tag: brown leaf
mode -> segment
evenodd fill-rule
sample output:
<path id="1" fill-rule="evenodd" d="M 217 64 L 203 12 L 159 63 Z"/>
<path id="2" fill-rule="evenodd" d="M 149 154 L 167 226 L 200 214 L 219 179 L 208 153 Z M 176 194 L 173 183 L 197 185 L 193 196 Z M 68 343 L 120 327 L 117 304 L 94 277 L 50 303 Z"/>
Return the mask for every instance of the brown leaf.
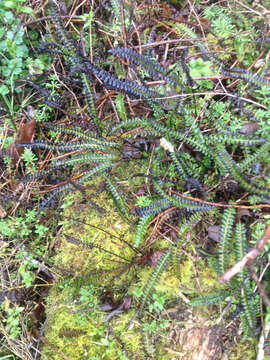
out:
<path id="1" fill-rule="evenodd" d="M 17 138 L 16 139 L 13 144 L 9 146 L 6 150 L 6 151 L 10 156 L 13 160 L 13 163 L 16 164 L 24 151 L 24 147 L 16 147 L 15 144 L 18 144 L 32 141 L 34 137 L 36 122 L 34 118 L 26 123 L 21 126 L 18 132 Z"/>

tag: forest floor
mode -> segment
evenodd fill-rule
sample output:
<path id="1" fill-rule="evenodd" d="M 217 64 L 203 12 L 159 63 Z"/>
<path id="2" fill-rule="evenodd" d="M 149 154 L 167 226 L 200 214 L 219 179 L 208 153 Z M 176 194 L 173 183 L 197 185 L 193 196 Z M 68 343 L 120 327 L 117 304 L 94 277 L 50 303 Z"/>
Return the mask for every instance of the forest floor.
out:
<path id="1" fill-rule="evenodd" d="M 0 4 L 0 190 L 0 359 L 49 360 L 104 359 L 269 360 L 270 294 L 270 210 L 270 6 L 268 1 L 192 0 L 181 1 L 77 0 L 2 0 Z"/>

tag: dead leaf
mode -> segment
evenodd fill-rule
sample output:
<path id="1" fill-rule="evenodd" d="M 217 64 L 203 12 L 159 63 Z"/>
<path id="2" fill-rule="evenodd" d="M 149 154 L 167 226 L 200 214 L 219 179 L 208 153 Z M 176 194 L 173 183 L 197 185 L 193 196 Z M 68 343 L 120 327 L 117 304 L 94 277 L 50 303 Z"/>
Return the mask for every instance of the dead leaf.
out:
<path id="1" fill-rule="evenodd" d="M 253 134 L 258 128 L 258 124 L 255 122 L 248 122 L 244 124 L 241 128 L 239 132 L 242 134 L 246 135 L 248 136 Z"/>
<path id="2" fill-rule="evenodd" d="M 24 151 L 24 147 L 16 147 L 15 144 L 26 143 L 33 141 L 34 135 L 35 130 L 36 122 L 34 118 L 26 123 L 21 126 L 18 132 L 17 138 L 16 139 L 13 144 L 9 146 L 6 150 L 6 151 L 12 159 L 14 164 L 15 165 Z"/>
<path id="3" fill-rule="evenodd" d="M 218 225 L 212 225 L 214 226 L 209 226 L 207 229 L 209 238 L 217 242 L 219 242 L 220 236 L 220 226 Z"/>
<path id="4" fill-rule="evenodd" d="M 249 210 L 244 208 L 238 208 L 237 210 L 236 217 L 237 221 L 240 221 L 243 216 L 251 216 L 251 215 Z"/>
<path id="5" fill-rule="evenodd" d="M 150 264 L 151 267 L 155 267 L 157 264 L 162 255 L 169 249 L 167 248 L 163 248 L 165 249 L 162 249 L 154 251 L 153 252 L 150 256 L 149 260 Z"/>

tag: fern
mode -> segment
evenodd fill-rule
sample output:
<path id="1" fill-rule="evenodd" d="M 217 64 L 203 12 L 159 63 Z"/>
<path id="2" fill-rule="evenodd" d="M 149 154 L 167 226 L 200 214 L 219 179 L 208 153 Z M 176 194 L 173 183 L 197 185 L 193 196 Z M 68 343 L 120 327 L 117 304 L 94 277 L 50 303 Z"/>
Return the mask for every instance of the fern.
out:
<path id="1" fill-rule="evenodd" d="M 68 151 L 97 149 L 102 150 L 106 149 L 107 144 L 106 143 L 98 142 L 97 140 L 93 140 L 93 142 L 79 142 L 79 141 L 68 144 L 69 143 L 60 143 L 56 144 L 50 143 L 42 140 L 38 140 L 31 143 L 22 143 L 16 144 L 16 147 L 37 148 L 48 150 L 63 151 Z M 116 146 L 112 143 L 111 144 L 112 146 Z"/>
<path id="2" fill-rule="evenodd" d="M 176 76 L 167 76 L 168 70 L 157 62 L 154 62 L 147 56 L 140 55 L 140 54 L 129 48 L 122 48 L 118 47 L 109 50 L 110 53 L 115 54 L 119 56 L 124 57 L 135 64 L 136 66 L 140 66 L 145 70 L 152 76 L 159 76 L 164 80 L 175 85 L 180 85 L 178 80 Z"/>
<path id="3" fill-rule="evenodd" d="M 250 281 L 245 282 L 245 278 L 247 275 L 247 269 L 243 269 L 238 275 L 239 283 L 243 284 L 241 291 L 241 297 L 242 301 L 245 311 L 245 315 L 250 331 L 253 333 L 255 329 L 255 325 L 256 321 L 254 311 L 252 308 L 251 301 L 249 301 L 249 295 L 250 295 L 249 291 Z M 246 254 L 247 249 L 245 229 L 244 224 L 239 221 L 236 225 L 236 236 L 237 256 L 237 260 L 240 261 Z"/>
<path id="4" fill-rule="evenodd" d="M 207 306 L 220 303 L 224 301 L 228 296 L 231 293 L 227 290 L 228 291 L 223 291 L 207 295 L 198 297 L 191 300 L 188 304 L 192 306 Z"/>
<path id="5" fill-rule="evenodd" d="M 240 79 L 241 79 L 256 86 L 256 87 L 260 88 L 263 86 L 270 86 L 270 83 L 266 78 L 253 74 L 247 70 L 243 69 L 227 69 L 221 68 L 223 74 L 233 78 Z"/>
<path id="6" fill-rule="evenodd" d="M 93 91 L 91 87 L 90 83 L 85 74 L 82 74 L 83 84 L 83 88 L 84 94 L 86 98 L 88 105 L 88 111 L 90 115 L 92 120 L 96 126 L 98 131 L 99 136 L 101 134 L 101 130 L 102 128 L 101 123 L 97 116 L 94 98 Z"/>
<path id="7" fill-rule="evenodd" d="M 234 208 L 229 208 L 224 210 L 220 232 L 219 245 L 219 273 L 222 274 L 226 271 L 227 263 L 227 254 L 232 236 L 232 229 L 235 215 L 236 211 Z"/>
<path id="8" fill-rule="evenodd" d="M 136 248 L 140 246 L 141 242 L 142 242 L 148 227 L 151 221 L 154 217 L 154 215 L 152 214 L 150 215 L 146 215 L 144 216 L 140 219 L 136 229 L 134 245 Z"/>
<path id="9" fill-rule="evenodd" d="M 119 211 L 124 220 L 128 221 L 128 208 L 126 203 L 124 199 L 117 189 L 110 176 L 107 176 L 105 180 L 106 186 L 107 184 L 108 189 L 112 196 L 117 208 L 118 208 Z"/>
<path id="10" fill-rule="evenodd" d="M 148 125 L 148 121 L 146 119 L 136 118 L 132 118 L 121 122 L 112 127 L 111 132 L 113 133 L 122 128 L 126 129 L 133 128 L 137 126 L 146 126 Z"/>
<path id="11" fill-rule="evenodd" d="M 255 194 L 268 198 L 270 197 L 270 189 L 263 186 L 261 186 L 253 182 L 251 182 L 243 175 L 241 173 L 238 167 L 235 163 L 231 158 L 224 147 L 220 144 L 217 144 L 217 147 L 219 155 L 219 161 L 221 161 L 223 165 L 232 176 L 237 181 L 247 190 Z"/>
<path id="12" fill-rule="evenodd" d="M 168 199 L 160 199 L 152 204 L 147 206 L 135 208 L 135 211 L 138 216 L 156 215 L 170 207 L 170 203 L 169 203 Z"/>
<path id="13" fill-rule="evenodd" d="M 155 285 L 160 277 L 167 267 L 171 256 L 171 250 L 167 250 L 160 258 L 156 266 L 155 267 L 151 276 L 143 290 L 140 300 L 139 315 L 142 314 L 142 313 L 147 302 Z"/>

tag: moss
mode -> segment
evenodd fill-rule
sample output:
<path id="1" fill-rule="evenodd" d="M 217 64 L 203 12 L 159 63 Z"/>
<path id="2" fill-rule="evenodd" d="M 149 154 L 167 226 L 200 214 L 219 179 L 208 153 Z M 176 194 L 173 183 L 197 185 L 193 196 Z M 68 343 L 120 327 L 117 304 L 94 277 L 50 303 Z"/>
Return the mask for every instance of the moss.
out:
<path id="1" fill-rule="evenodd" d="M 227 359 L 230 360 L 237 360 L 242 359 L 249 360 L 253 360 L 256 358 L 256 354 L 257 340 L 255 339 L 246 339 L 245 342 L 240 342 L 232 348 L 230 350 L 230 354 Z"/>
<path id="2" fill-rule="evenodd" d="M 97 195 L 99 187 L 98 181 L 85 186 L 86 193 L 84 197 L 78 191 L 69 196 L 64 207 L 63 226 L 57 240 L 58 245 L 57 252 L 54 258 L 55 265 L 72 273 L 69 277 L 63 276 L 58 279 L 50 291 L 47 301 L 47 313 L 50 319 L 45 335 L 49 344 L 44 344 L 42 349 L 43 359 L 59 360 L 63 358 L 60 351 L 73 360 L 80 359 L 126 359 L 125 355 L 140 359 L 144 358 L 145 352 L 143 345 L 143 337 L 147 338 L 146 333 L 142 337 L 142 329 L 148 329 L 150 341 L 155 341 L 154 359 L 166 359 L 171 357 L 166 355 L 166 328 L 160 315 L 150 313 L 146 307 L 144 319 L 136 319 L 129 330 L 125 329 L 137 310 L 134 294 L 138 293 L 146 284 L 154 269 L 148 265 L 143 265 L 136 264 L 136 253 L 128 244 L 134 244 L 135 227 L 124 222 L 116 211 L 112 200 L 106 192 Z M 183 257 L 181 264 L 181 282 L 172 263 L 162 275 L 154 291 L 158 295 L 166 294 L 165 306 L 179 301 L 179 290 L 186 294 L 200 295 L 194 270 L 194 262 L 191 258 Z M 110 291 L 115 301 L 121 302 L 125 295 L 132 295 L 133 299 L 132 307 L 126 312 L 119 313 L 108 322 L 104 320 L 108 314 L 102 311 L 100 305 L 110 301 L 104 298 L 104 291 Z M 212 272 L 205 265 L 205 260 L 199 260 L 196 264 L 204 291 L 208 291 L 216 283 Z M 132 171 L 139 172 L 134 166 L 132 170 L 122 169 L 122 177 L 126 178 L 124 185 L 129 185 Z M 168 246 L 168 243 L 164 239 L 155 243 L 156 250 Z M 79 240 L 80 245 L 72 243 Z M 59 348 L 59 353 L 54 350 Z"/>

